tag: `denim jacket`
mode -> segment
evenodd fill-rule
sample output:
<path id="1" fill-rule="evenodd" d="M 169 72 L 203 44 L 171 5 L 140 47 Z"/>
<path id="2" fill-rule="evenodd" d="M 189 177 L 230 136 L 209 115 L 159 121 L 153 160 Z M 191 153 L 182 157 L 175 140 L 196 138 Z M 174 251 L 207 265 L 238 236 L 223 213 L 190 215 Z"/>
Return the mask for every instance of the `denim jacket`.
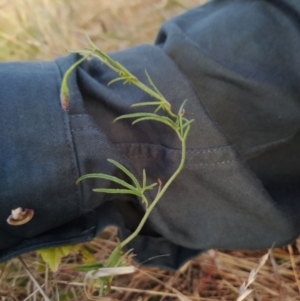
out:
<path id="1" fill-rule="evenodd" d="M 140 261 L 159 255 L 170 254 L 153 260 L 149 264 L 175 269 L 187 260 L 209 248 L 230 249 L 255 249 L 287 244 L 300 234 L 300 0 L 214 0 L 168 21 L 161 27 L 154 45 L 140 45 L 127 50 L 111 53 L 112 58 L 120 62 L 142 81 L 146 82 L 145 69 L 176 112 L 184 99 L 188 99 L 185 110 L 187 117 L 195 119 L 187 143 L 187 161 L 184 169 L 151 214 L 140 235 L 130 244 Z M 140 179 L 144 167 L 150 184 L 160 178 L 164 184 L 180 163 L 180 144 L 175 134 L 161 123 L 145 122 L 132 126 L 129 120 L 112 123 L 115 118 L 123 114 L 136 111 L 131 104 L 149 100 L 149 96 L 131 85 L 116 84 L 106 85 L 117 76 L 95 59 L 84 62 L 70 78 L 70 111 L 62 111 L 59 95 L 63 73 L 80 57 L 73 54 L 48 62 L 13 62 L 0 64 L 0 262 L 23 253 L 45 247 L 76 243 L 91 240 L 108 225 L 118 226 L 120 236 L 124 238 L 134 231 L 143 215 L 144 207 L 135 195 L 110 195 L 92 192 L 93 188 L 114 186 L 108 181 L 91 179 L 75 184 L 77 178 L 84 174 L 102 172 L 129 180 L 106 159 L 111 158 L 126 166 Z M 13 209 L 19 207 L 33 209 L 34 215 L 30 222 L 18 227 L 9 225 L 7 219 Z M 149 194 L 151 200 L 154 196 L 154 191 Z"/>

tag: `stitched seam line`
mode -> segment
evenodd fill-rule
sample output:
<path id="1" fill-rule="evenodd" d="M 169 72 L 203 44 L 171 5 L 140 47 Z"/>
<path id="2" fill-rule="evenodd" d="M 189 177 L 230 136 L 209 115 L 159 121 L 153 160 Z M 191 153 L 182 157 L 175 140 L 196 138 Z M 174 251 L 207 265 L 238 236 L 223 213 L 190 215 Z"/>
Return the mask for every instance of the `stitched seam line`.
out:
<path id="1" fill-rule="evenodd" d="M 211 165 L 215 165 L 226 164 L 234 162 L 243 162 L 243 160 L 238 159 L 234 159 L 232 160 L 228 160 L 219 162 L 205 163 L 194 163 L 186 162 L 185 166 L 200 166 Z M 126 158 L 131 159 L 138 159 L 136 158 L 150 159 L 155 160 L 160 159 L 160 156 L 155 157 L 147 156 L 139 155 L 141 156 L 136 155 L 138 156 L 129 156 Z"/>
<path id="2" fill-rule="evenodd" d="M 77 131 L 87 130 L 94 129 L 99 130 L 99 128 L 97 127 L 85 127 L 81 128 L 72 128 L 71 130 L 72 132 Z"/>
<path id="3" fill-rule="evenodd" d="M 180 153 L 182 151 L 180 150 L 167 148 L 163 146 L 159 145 L 142 143 L 114 143 L 114 146 L 118 148 L 122 148 L 122 146 L 127 147 L 133 146 L 146 148 L 150 147 L 153 149 L 164 149 L 170 152 Z M 213 148 L 201 149 L 202 148 L 194 149 L 187 149 L 188 154 L 189 153 L 211 153 L 224 151 L 227 149 L 233 148 L 231 147 L 233 146 L 229 145 L 228 146 L 212 147 Z M 99 130 L 99 128 L 97 127 L 84 127 L 82 128 L 72 128 L 71 131 L 91 130 L 96 129 L 94 130 Z"/>
<path id="4" fill-rule="evenodd" d="M 89 115 L 87 114 L 73 114 L 75 115 L 70 115 L 71 118 L 82 117 L 89 117 Z"/>
<path id="5" fill-rule="evenodd" d="M 116 147 L 121 148 L 123 147 L 121 146 L 129 146 L 146 147 L 144 148 L 150 147 L 154 149 L 164 149 L 168 151 L 169 152 L 174 152 L 179 153 L 182 151 L 178 149 L 170 149 L 160 145 L 149 144 L 141 143 L 117 143 L 119 144 L 114 144 Z M 229 149 L 233 147 L 230 145 L 227 146 L 224 146 L 208 148 L 204 149 L 200 148 L 192 149 L 187 149 L 187 152 L 192 153 L 210 153 L 215 152 L 224 151 L 227 149 Z"/>
<path id="6" fill-rule="evenodd" d="M 219 165 L 224 165 L 229 163 L 238 162 L 242 162 L 242 160 L 241 160 L 235 159 L 237 160 L 229 160 L 220 162 L 210 163 L 196 163 L 194 164 L 186 163 L 187 166 L 204 166 Z"/>
<path id="7" fill-rule="evenodd" d="M 291 134 L 293 135 L 290 135 L 280 139 L 271 141 L 263 144 L 259 144 L 259 145 L 248 148 L 243 149 L 244 152 L 253 152 L 263 150 L 266 148 L 271 147 L 275 147 L 281 144 L 282 143 L 286 142 L 291 139 L 295 136 L 295 134 Z"/>
<path id="8" fill-rule="evenodd" d="M 77 154 L 75 148 L 73 137 L 71 131 L 70 118 L 69 120 L 70 114 L 65 112 L 66 115 L 67 113 L 67 118 L 63 117 L 63 121 L 65 133 L 65 136 L 69 150 L 71 154 L 72 174 L 73 172 L 74 183 L 76 182 L 77 178 L 76 169 L 78 174 L 79 174 L 79 170 Z M 79 189 L 81 188 L 76 188 L 75 191 L 75 195 L 77 200 L 76 205 L 77 206 L 76 211 L 76 215 L 79 216 L 80 212 L 81 205 L 80 200 L 80 194 Z M 61 70 L 58 65 L 56 61 L 55 60 L 55 64 L 58 70 L 58 74 L 60 75 L 60 82 L 62 79 L 62 75 Z M 71 142 L 69 141 L 67 133 L 68 133 L 68 129 L 70 132 L 70 138 Z"/>

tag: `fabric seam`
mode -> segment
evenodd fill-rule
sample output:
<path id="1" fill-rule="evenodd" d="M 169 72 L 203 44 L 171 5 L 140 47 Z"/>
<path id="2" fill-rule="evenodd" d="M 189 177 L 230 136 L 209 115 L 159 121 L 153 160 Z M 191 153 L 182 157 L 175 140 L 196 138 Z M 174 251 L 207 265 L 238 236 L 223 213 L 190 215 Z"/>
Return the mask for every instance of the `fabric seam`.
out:
<path id="1" fill-rule="evenodd" d="M 79 174 L 78 158 L 75 147 L 69 118 L 69 114 L 67 112 L 63 112 L 68 116 L 66 118 L 64 115 L 63 121 L 66 141 L 70 152 L 72 156 L 71 160 L 72 164 L 72 168 L 74 180 L 74 184 L 75 183 L 77 179 L 77 175 L 78 173 Z M 78 187 L 75 191 L 76 198 L 77 200 L 76 205 L 76 215 L 79 216 L 81 212 L 80 195 L 81 195 L 80 186 L 75 186 Z M 60 78 L 60 82 L 62 79 L 62 72 L 59 66 L 55 60 L 54 62 L 58 71 L 59 76 Z M 70 138 L 71 142 L 69 141 L 67 133 L 69 131 Z"/>

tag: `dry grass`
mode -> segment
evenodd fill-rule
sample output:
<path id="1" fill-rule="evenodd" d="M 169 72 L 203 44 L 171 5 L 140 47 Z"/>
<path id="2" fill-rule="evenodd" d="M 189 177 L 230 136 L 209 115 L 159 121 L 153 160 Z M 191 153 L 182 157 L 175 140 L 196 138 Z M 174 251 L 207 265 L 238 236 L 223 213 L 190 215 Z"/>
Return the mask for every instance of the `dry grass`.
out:
<path id="1" fill-rule="evenodd" d="M 176 272 L 167 271 L 156 268 L 139 268 L 135 274 L 118 277 L 113 285 L 113 290 L 109 300 L 115 300 L 130 301 L 134 300 L 141 301 L 197 300 L 202 301 L 236 301 L 239 294 L 239 288 L 243 282 L 247 280 L 248 276 L 252 269 L 257 267 L 259 260 L 267 251 L 250 251 L 220 252 L 211 250 L 188 262 Z M 256 280 L 252 286 L 255 290 L 255 300 L 290 301 L 300 300 L 300 240 L 296 245 L 274 250 L 270 259 L 261 269 Z M 59 300 L 82 301 L 95 298 L 97 294 L 97 286 L 91 287 L 85 287 L 83 283 L 84 274 L 80 272 L 75 272 L 72 268 L 75 264 L 80 263 L 81 259 L 79 255 L 74 255 L 64 259 L 59 271 L 55 273 L 50 272 L 35 252 L 23 256 L 24 261 L 38 282 L 51 300 Z M 39 292 L 37 287 L 27 274 L 18 258 L 3 265 L 0 275 L 0 300 L 2 295 L 6 297 L 2 300 L 44 300 Z M 108 228 L 102 234 L 89 244 L 89 247 L 95 251 L 95 257 L 100 261 L 105 260 L 110 252 L 115 246 L 116 232 L 114 228 Z"/>
<path id="2" fill-rule="evenodd" d="M 88 34 L 102 50 L 107 51 L 123 49 L 139 43 L 152 43 L 161 23 L 168 18 L 205 1 L 197 0 L 86 0 L 0 0 L 0 60 L 22 60 L 51 59 L 59 55 L 67 54 L 67 50 L 82 48 L 86 43 L 84 33 Z M 119 278 L 115 281 L 111 298 L 125 301 L 158 301 L 179 300 L 226 301 L 236 300 L 242 283 L 246 281 L 251 270 L 256 267 L 259 260 L 266 252 L 266 251 L 244 251 L 228 252 L 210 251 L 187 263 L 176 272 L 165 271 L 157 268 L 141 268 L 133 275 Z M 256 293 L 251 295 L 253 300 L 276 301 L 300 300 L 300 239 L 292 246 L 274 250 L 270 259 L 262 268 L 253 286 Z M 65 258 L 59 271 L 54 274 L 43 264 L 35 252 L 23 256 L 24 262 L 49 298 L 56 301 L 80 301 L 87 300 L 86 292 L 91 297 L 96 294 L 96 287 L 83 288 L 83 274 L 72 270 L 73 265 L 81 261 L 79 254 Z M 0 266 L 0 300 L 44 300 L 36 285 L 19 259 L 14 259 Z M 88 245 L 94 250 L 97 259 L 103 260 L 115 246 L 115 229 L 109 228 Z"/>
<path id="3" fill-rule="evenodd" d="M 191 0 L 185 1 L 169 0 L 77 0 L 0 0 L 0 60 L 26 59 L 50 59 L 62 54 L 66 54 L 68 50 L 81 48 L 86 45 L 85 32 L 104 52 L 122 49 L 140 43 L 152 43 L 161 23 L 172 16 L 180 13 L 189 8 L 204 2 L 204 0 Z"/>

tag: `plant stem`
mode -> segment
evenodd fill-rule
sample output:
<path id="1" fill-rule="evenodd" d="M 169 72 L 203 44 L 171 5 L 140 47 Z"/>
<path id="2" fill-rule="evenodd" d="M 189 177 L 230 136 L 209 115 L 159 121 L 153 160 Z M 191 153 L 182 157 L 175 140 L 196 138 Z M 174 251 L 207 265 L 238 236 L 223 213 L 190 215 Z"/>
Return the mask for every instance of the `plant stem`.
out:
<path id="1" fill-rule="evenodd" d="M 163 103 L 165 108 L 166 108 L 170 116 L 174 117 L 178 116 L 171 111 L 171 105 L 164 97 L 141 82 L 133 75 L 127 70 L 126 71 L 120 70 L 111 64 L 111 62 L 107 61 L 106 57 L 103 57 L 103 56 L 102 52 L 98 49 L 90 49 L 88 52 L 90 56 L 92 56 L 101 60 L 101 62 L 105 64 L 122 77 L 124 81 L 128 80 L 130 83 L 136 86 L 154 98 L 157 99 Z M 86 56 L 87 51 L 85 51 L 80 54 L 85 54 Z M 129 80 L 131 79 L 136 79 L 134 80 Z"/>
<path id="2" fill-rule="evenodd" d="M 161 198 L 165 192 L 178 175 L 180 173 L 184 166 L 186 157 L 186 137 L 189 131 L 188 127 L 185 137 L 181 138 L 182 149 L 181 158 L 180 164 L 177 169 L 174 173 L 169 179 L 164 186 L 156 196 L 152 203 L 150 204 L 145 213 L 140 223 L 134 232 L 128 237 L 123 241 L 121 242 L 121 246 L 122 248 L 135 238 L 138 235 L 145 223 L 153 209 Z"/>
<path id="3" fill-rule="evenodd" d="M 191 124 L 195 120 L 189 120 L 184 117 L 184 106 L 187 100 L 184 100 L 176 115 L 172 110 L 171 105 L 159 91 L 146 71 L 145 71 L 148 81 L 148 85 L 141 82 L 124 67 L 119 62 L 115 61 L 101 51 L 90 41 L 91 48 L 78 52 L 84 57 L 69 68 L 64 77 L 61 90 L 62 98 L 62 105 L 64 109 L 68 109 L 69 95 L 69 91 L 67 83 L 70 73 L 83 61 L 89 57 L 95 57 L 112 70 L 117 73 L 119 77 L 111 81 L 110 84 L 120 81 L 134 85 L 155 99 L 154 101 L 139 102 L 131 107 L 146 106 L 158 106 L 153 113 L 141 112 L 123 115 L 115 119 L 115 121 L 127 118 L 134 118 L 133 124 L 147 120 L 159 122 L 163 123 L 173 129 L 177 135 L 181 143 L 181 156 L 180 163 L 176 170 L 163 186 L 159 178 L 158 180 L 158 190 L 154 199 L 150 205 L 144 194 L 145 191 L 154 187 L 157 183 L 146 186 L 146 174 L 143 170 L 142 188 L 139 182 L 131 172 L 117 162 L 111 159 L 108 160 L 130 177 L 134 183 L 135 187 L 113 176 L 104 174 L 91 174 L 80 177 L 77 182 L 92 177 L 107 179 L 119 184 L 128 189 L 107 189 L 101 188 L 92 190 L 97 192 L 116 193 L 131 193 L 141 197 L 141 201 L 146 207 L 145 212 L 139 224 L 132 234 L 127 237 L 122 243 L 121 241 L 111 254 L 106 264 L 106 267 L 118 267 L 128 255 L 131 251 L 122 255 L 121 249 L 134 239 L 141 231 L 153 209 L 182 170 L 185 164 L 186 158 L 186 143 Z M 104 283 L 109 288 L 113 277 L 103 280 L 100 295 L 102 295 Z M 161 108 L 166 114 L 156 114 Z"/>
<path id="4" fill-rule="evenodd" d="M 61 90 L 60 95 L 62 108 L 65 110 L 68 110 L 69 108 L 69 98 L 70 94 L 69 89 L 67 82 L 70 75 L 76 68 L 78 66 L 85 60 L 89 57 L 87 56 L 83 56 L 80 60 L 73 64 L 67 71 L 64 76 L 62 80 L 61 86 Z"/>

